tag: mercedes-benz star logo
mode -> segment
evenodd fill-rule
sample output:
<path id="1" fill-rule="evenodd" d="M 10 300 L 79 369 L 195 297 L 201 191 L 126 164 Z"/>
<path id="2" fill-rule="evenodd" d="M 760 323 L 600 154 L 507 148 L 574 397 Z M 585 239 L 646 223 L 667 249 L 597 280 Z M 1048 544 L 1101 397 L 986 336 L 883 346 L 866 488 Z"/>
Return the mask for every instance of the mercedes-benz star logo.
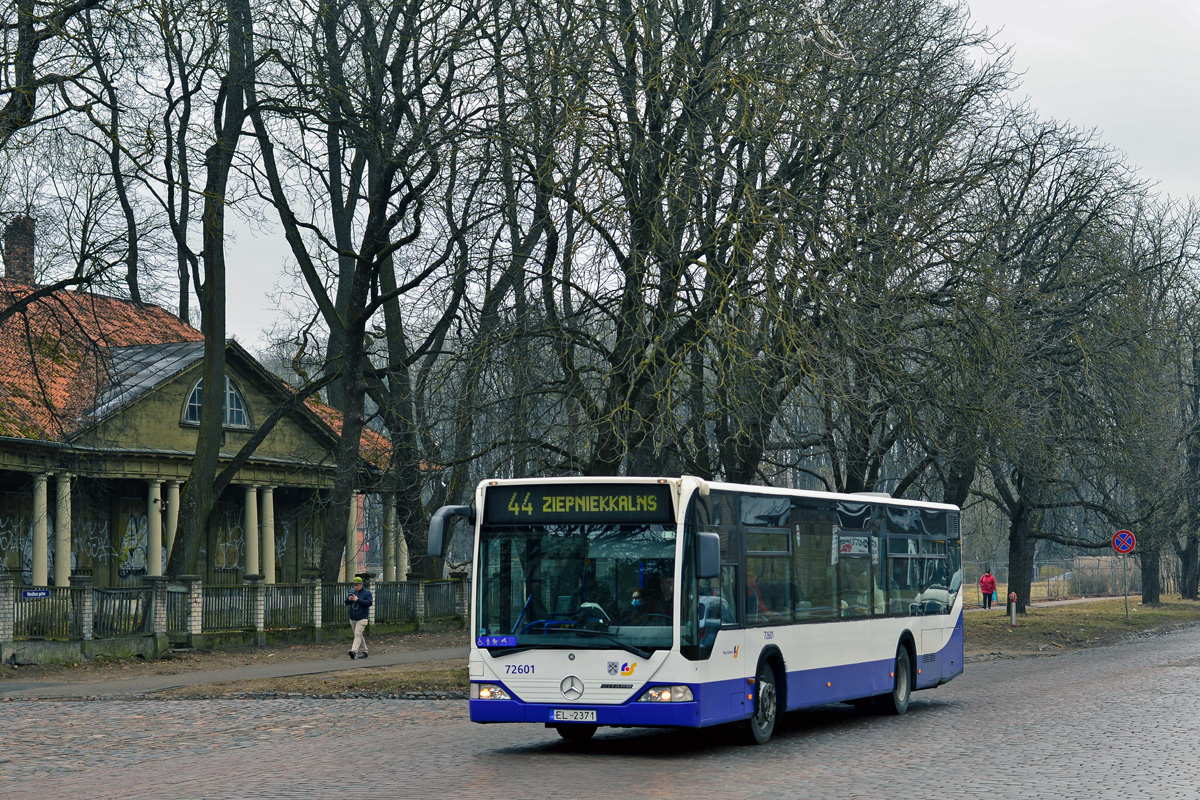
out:
<path id="1" fill-rule="evenodd" d="M 581 679 L 574 675 L 570 675 L 563 679 L 560 685 L 560 689 L 563 696 L 569 700 L 577 700 L 584 692 L 584 685 Z"/>

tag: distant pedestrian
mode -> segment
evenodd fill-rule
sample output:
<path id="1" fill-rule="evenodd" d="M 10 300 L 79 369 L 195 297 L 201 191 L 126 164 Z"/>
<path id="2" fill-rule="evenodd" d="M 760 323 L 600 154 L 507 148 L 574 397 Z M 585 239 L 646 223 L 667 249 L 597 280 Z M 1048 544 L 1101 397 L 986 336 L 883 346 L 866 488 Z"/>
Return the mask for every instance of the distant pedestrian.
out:
<path id="1" fill-rule="evenodd" d="M 365 587 L 363 578 L 359 576 L 354 578 L 351 591 L 345 601 L 353 634 L 353 639 L 349 654 L 350 659 L 369 657 L 364 635 L 368 623 L 369 609 L 373 601 L 372 593 Z"/>
<path id="2" fill-rule="evenodd" d="M 996 587 L 996 581 L 990 570 L 985 570 L 979 581 L 979 585 L 982 596 L 982 601 L 984 610 L 990 609 Z"/>

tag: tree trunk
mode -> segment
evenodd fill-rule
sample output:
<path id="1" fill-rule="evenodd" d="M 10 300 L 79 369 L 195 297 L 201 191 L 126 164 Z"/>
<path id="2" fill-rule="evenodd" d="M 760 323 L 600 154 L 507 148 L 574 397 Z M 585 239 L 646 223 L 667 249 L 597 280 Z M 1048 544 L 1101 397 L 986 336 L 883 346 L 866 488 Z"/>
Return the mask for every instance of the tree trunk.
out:
<path id="1" fill-rule="evenodd" d="M 191 574 L 196 570 L 199 547 L 205 535 L 214 501 L 214 480 L 220 456 L 221 437 L 225 415 L 225 375 L 226 299 L 224 245 L 225 204 L 229 176 L 245 116 L 244 89 L 253 78 L 252 21 L 248 0 L 228 0 L 226 10 L 228 15 L 229 67 L 224 82 L 226 88 L 223 105 L 218 107 L 216 140 L 206 153 L 206 180 L 203 219 L 203 284 L 198 286 L 205 346 L 201 418 L 192 470 L 181 495 L 180 525 L 167 569 L 169 575 Z"/>
<path id="2" fill-rule="evenodd" d="M 1141 598 L 1143 604 L 1157 604 L 1161 602 L 1161 582 L 1160 578 L 1161 558 L 1161 553 L 1158 548 L 1144 550 L 1140 556 L 1142 593 Z"/>
<path id="3" fill-rule="evenodd" d="M 1009 574 L 1008 589 L 1010 593 L 1017 592 L 1017 613 L 1025 613 L 1030 598 L 1036 541 L 1032 535 L 1030 512 L 1027 506 L 1022 502 L 1013 516 L 1010 524 L 1009 547 Z"/>
<path id="4" fill-rule="evenodd" d="M 1180 561 L 1180 593 L 1182 599 L 1196 600 L 1200 586 L 1200 537 L 1189 534 L 1186 538 L 1185 545 L 1177 550 Z"/>
<path id="5" fill-rule="evenodd" d="M 345 390 L 345 406 L 339 409 L 342 414 L 341 434 L 337 448 L 335 473 L 322 553 L 322 581 L 336 582 L 343 555 L 347 563 L 347 578 L 352 574 L 351 561 L 358 554 L 347 551 L 347 527 L 355 493 L 360 462 L 360 439 L 364 423 L 365 385 L 362 374 L 365 357 L 364 348 L 365 344 L 361 321 L 347 326 L 346 348 L 343 352 L 342 379 Z"/>

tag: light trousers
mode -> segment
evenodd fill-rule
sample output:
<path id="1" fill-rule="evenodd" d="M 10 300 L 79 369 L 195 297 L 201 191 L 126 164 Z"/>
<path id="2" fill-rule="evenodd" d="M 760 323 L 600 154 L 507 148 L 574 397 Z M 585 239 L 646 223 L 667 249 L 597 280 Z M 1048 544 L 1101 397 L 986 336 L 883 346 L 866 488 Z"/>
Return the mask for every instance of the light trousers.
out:
<path id="1" fill-rule="evenodd" d="M 364 633 L 369 621 L 367 618 L 360 620 L 351 620 L 350 623 L 352 627 L 353 635 L 353 641 L 350 650 L 357 654 L 366 654 L 368 651 L 365 641 Z"/>

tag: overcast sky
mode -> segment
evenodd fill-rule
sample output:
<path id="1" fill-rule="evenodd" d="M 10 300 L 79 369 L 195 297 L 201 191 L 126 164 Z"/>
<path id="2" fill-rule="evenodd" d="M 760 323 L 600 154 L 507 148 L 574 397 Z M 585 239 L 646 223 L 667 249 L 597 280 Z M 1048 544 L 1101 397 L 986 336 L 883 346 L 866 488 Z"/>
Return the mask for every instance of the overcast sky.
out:
<path id="1" fill-rule="evenodd" d="M 1023 74 L 1021 92 L 1042 117 L 1068 121 L 1079 128 L 1096 128 L 1107 142 L 1121 150 L 1144 177 L 1157 181 L 1161 190 L 1177 198 L 1200 197 L 1200 152 L 1196 129 L 1200 128 L 1200 3 L 1195 0 L 967 0 L 973 19 L 993 32 L 995 41 L 1011 46 L 1015 70 Z"/>
<path id="2" fill-rule="evenodd" d="M 993 31 L 996 41 L 1012 47 L 1014 69 L 1024 74 L 1019 91 L 1043 117 L 1066 121 L 1078 127 L 1098 130 L 1104 140 L 1121 150 L 1143 176 L 1157 182 L 1161 190 L 1177 198 L 1200 197 L 1200 43 L 1200 0 L 967 0 L 975 22 Z M 229 331 L 253 350 L 260 350 L 263 334 L 281 314 L 269 295 L 280 278 L 288 253 L 282 237 L 269 239 L 242 232 L 230 251 L 229 290 Z"/>

